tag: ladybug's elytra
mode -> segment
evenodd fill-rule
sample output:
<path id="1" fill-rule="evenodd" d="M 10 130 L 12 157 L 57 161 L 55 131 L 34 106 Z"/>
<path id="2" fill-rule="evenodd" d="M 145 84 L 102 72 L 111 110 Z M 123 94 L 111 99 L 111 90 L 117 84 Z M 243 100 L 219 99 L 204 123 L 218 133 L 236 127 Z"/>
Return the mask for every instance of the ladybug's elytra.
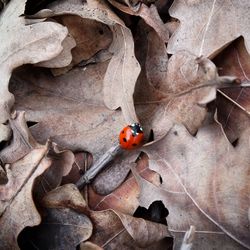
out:
<path id="1" fill-rule="evenodd" d="M 133 149 L 140 145 L 142 143 L 144 136 L 143 130 L 139 123 L 134 123 L 130 125 L 129 125 L 122 129 L 119 136 L 120 147 L 124 149 L 129 149 L 127 150 Z"/>

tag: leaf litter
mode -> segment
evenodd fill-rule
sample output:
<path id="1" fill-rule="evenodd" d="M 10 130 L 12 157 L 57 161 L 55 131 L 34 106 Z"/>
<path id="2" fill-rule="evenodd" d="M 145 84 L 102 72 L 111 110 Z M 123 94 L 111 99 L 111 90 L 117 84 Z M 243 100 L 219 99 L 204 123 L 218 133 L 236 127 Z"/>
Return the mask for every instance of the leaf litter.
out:
<path id="1" fill-rule="evenodd" d="M 0 28 L 3 42 L 0 47 L 1 60 L 0 109 L 0 200 L 1 216 L 0 249 L 24 249 L 28 247 L 62 249 L 142 249 L 241 249 L 250 248 L 249 235 L 250 188 L 249 183 L 249 109 L 248 104 L 249 66 L 247 13 L 250 7 L 248 1 L 242 1 L 236 11 L 234 1 L 229 3 L 193 1 L 108 1 L 90 0 L 50 1 L 36 5 L 30 1 L 25 5 L 25 1 L 11 0 L 4 8 L 0 15 Z M 145 145 L 135 151 L 122 152 L 87 186 L 80 192 L 75 185 L 84 172 L 118 143 L 119 132 L 125 125 L 139 121 L 145 130 Z M 161 215 L 161 205 L 168 212 Z"/>

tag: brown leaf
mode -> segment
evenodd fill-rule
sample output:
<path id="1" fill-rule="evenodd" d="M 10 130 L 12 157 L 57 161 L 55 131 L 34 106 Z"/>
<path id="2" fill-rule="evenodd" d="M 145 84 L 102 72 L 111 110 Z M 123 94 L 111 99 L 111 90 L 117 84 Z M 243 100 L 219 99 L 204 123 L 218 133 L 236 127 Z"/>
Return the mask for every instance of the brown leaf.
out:
<path id="1" fill-rule="evenodd" d="M 162 188 L 157 188 L 145 182 L 139 181 L 142 191 L 140 198 L 141 205 L 148 207 L 153 200 L 163 198 L 165 204 L 169 210 L 168 224 L 170 228 L 180 227 L 184 222 L 187 215 L 188 221 L 198 218 L 190 223 L 198 228 L 202 226 L 208 231 L 216 231 L 220 230 L 242 245 L 249 248 L 249 231 L 246 226 L 249 220 L 248 216 L 249 204 L 249 169 L 250 163 L 248 143 L 249 139 L 249 131 L 245 131 L 242 135 L 238 144 L 235 149 L 226 139 L 221 129 L 218 125 L 213 125 L 200 129 L 195 137 L 191 136 L 183 126 L 176 125 L 169 133 L 166 137 L 154 145 L 149 146 L 145 149 L 151 161 L 150 168 L 160 174 L 163 181 Z M 185 199 L 185 203 L 190 203 L 189 211 L 185 211 L 181 199 Z M 182 213 L 182 220 L 177 220 Z M 191 216 L 186 213 L 192 213 Z"/>
<path id="2" fill-rule="evenodd" d="M 1 97 L 0 106 L 0 112 L 1 114 L 0 123 L 4 123 L 9 117 L 9 112 L 14 102 L 14 98 L 8 89 L 8 85 L 12 70 L 21 65 L 29 63 L 37 63 L 41 61 L 48 60 L 58 55 L 63 49 L 61 44 L 67 35 L 68 32 L 66 28 L 54 22 L 42 22 L 30 25 L 25 25 L 25 21 L 24 17 L 20 17 L 24 10 L 25 0 L 17 1 L 19 0 L 15 0 L 10 2 L 0 17 L 0 31 L 2 40 L 0 56 L 1 59 L 0 64 L 1 79 L 0 90 Z M 0 138 L 1 142 L 3 138 Z"/>
<path id="3" fill-rule="evenodd" d="M 94 56 L 97 52 L 108 47 L 112 41 L 112 33 L 108 26 L 100 22 L 94 20 L 83 18 L 76 16 L 65 15 L 57 17 L 57 20 L 69 29 L 70 34 L 73 36 L 76 41 L 76 47 L 72 51 L 73 61 L 73 65 L 80 63 L 83 60 L 87 60 Z"/>
<path id="4" fill-rule="evenodd" d="M 43 218 L 42 223 L 38 226 L 31 228 L 29 228 L 23 232 L 22 237 L 21 245 L 22 249 L 36 248 L 39 249 L 66 249 L 73 250 L 83 241 L 87 240 L 91 235 L 93 230 L 93 226 L 90 220 L 86 215 L 78 213 L 70 209 L 66 208 L 62 208 L 58 209 L 54 208 L 50 208 L 45 210 L 46 214 Z"/>
<path id="5" fill-rule="evenodd" d="M 0 224 L 1 229 L 0 234 L 0 241 L 1 249 L 16 249 L 18 248 L 16 240 L 19 233 L 24 227 L 38 225 L 41 220 L 39 213 L 37 211 L 32 199 L 32 188 L 35 178 L 43 173 L 51 164 L 51 159 L 45 157 L 48 149 L 48 144 L 42 147 L 34 149 L 21 159 L 13 164 L 6 166 L 6 170 L 8 179 L 8 183 L 0 186 L 0 211 L 1 215 Z"/>
<path id="6" fill-rule="evenodd" d="M 113 13 L 103 1 L 93 0 L 83 4 L 81 0 L 75 1 L 69 1 L 61 2 L 50 6 L 53 11 L 53 15 L 69 14 L 81 16 L 83 18 L 87 18 L 97 20 L 109 25 L 113 33 L 113 41 L 110 47 L 110 52 L 114 53 L 106 72 L 104 80 L 104 100 L 106 105 L 111 109 L 116 109 L 121 107 L 126 123 L 129 124 L 138 120 L 135 111 L 133 101 L 133 94 L 136 81 L 140 72 L 140 66 L 134 55 L 134 44 L 131 31 L 125 25 L 121 19 Z"/>
<path id="7" fill-rule="evenodd" d="M 33 135 L 39 142 L 44 143 L 49 138 L 64 148 L 67 148 L 73 151 L 87 151 L 92 153 L 95 161 L 102 155 L 112 146 L 117 142 L 119 133 L 125 122 L 120 111 L 111 111 L 104 106 L 102 92 L 102 81 L 107 67 L 107 63 L 101 63 L 97 65 L 89 65 L 86 69 L 76 68 L 66 74 L 56 78 L 52 76 L 48 70 L 28 68 L 22 69 L 13 76 L 10 86 L 11 92 L 15 94 L 16 98 L 15 108 L 18 110 L 26 110 L 27 120 L 39 122 L 30 128 Z"/>
<path id="8" fill-rule="evenodd" d="M 87 241 L 80 244 L 80 250 L 101 250 L 104 249 L 91 242 Z"/>
<path id="9" fill-rule="evenodd" d="M 126 178 L 130 171 L 130 165 L 134 163 L 137 158 L 139 154 L 140 153 L 136 151 L 134 152 L 126 152 L 126 151 L 118 157 L 112 162 L 106 166 L 106 169 L 101 172 L 94 180 L 92 184 L 92 186 L 96 193 L 100 194 L 101 195 L 106 195 L 110 193 L 122 184 Z"/>
<path id="10" fill-rule="evenodd" d="M 13 134 L 13 138 L 11 141 L 9 146 L 0 151 L 0 159 L 4 164 L 9 163 L 13 163 L 20 159 L 27 154 L 34 148 L 36 148 L 43 147 L 37 143 L 31 134 L 27 126 L 25 118 L 25 113 L 23 112 L 17 112 L 12 119 L 11 117 L 9 121 Z"/>
<path id="11" fill-rule="evenodd" d="M 127 239 L 128 235 L 132 242 L 140 247 L 145 247 L 166 237 L 169 237 L 170 235 L 165 225 L 159 224 L 142 219 L 123 214 L 112 210 L 99 211 L 94 211 L 88 210 L 84 203 L 83 198 L 80 199 L 79 191 L 72 185 L 67 185 L 61 187 L 44 197 L 44 203 L 48 207 L 54 207 L 59 205 L 61 207 L 60 203 L 63 202 L 65 204 L 64 200 L 67 200 L 67 206 L 70 207 L 77 208 L 79 212 L 86 210 L 85 213 L 89 215 L 92 221 L 94 226 L 94 230 L 93 234 L 90 239 L 90 241 L 98 245 L 103 247 L 109 245 L 111 249 L 115 249 L 112 245 L 114 239 L 119 236 L 124 243 L 123 238 Z M 67 199 L 67 195 L 62 198 L 57 194 L 60 193 L 69 194 Z M 79 197 L 80 200 L 72 200 L 71 196 L 75 197 Z M 116 249 L 122 242 L 116 242 Z M 78 207 L 82 203 L 84 207 Z M 55 200 L 57 196 L 60 200 Z M 127 245 L 132 243 L 126 242 Z"/>
<path id="12" fill-rule="evenodd" d="M 149 7 L 141 2 L 140 6 L 138 3 L 138 9 L 134 10 L 122 4 L 115 0 L 108 0 L 111 4 L 120 10 L 128 14 L 132 15 L 139 16 L 144 19 L 145 22 L 155 30 L 160 38 L 166 43 L 168 42 L 169 36 L 168 26 L 165 26 L 162 20 L 159 15 L 159 14 L 155 5 L 153 4 Z"/>
<path id="13" fill-rule="evenodd" d="M 61 53 L 59 55 L 52 59 L 48 61 L 44 61 L 36 64 L 36 66 L 51 68 L 60 68 L 68 66 L 71 62 L 72 60 L 72 56 L 71 51 L 76 45 L 76 43 L 73 37 L 69 34 L 68 35 L 62 42 L 63 49 Z"/>
<path id="14" fill-rule="evenodd" d="M 215 0 L 211 1 L 189 0 L 184 2 L 179 0 L 175 0 L 169 11 L 171 16 L 180 20 L 180 27 L 170 39 L 168 45 L 168 53 L 173 54 L 181 50 L 187 50 L 198 56 L 202 56 L 211 57 L 219 53 L 221 49 L 237 38 L 241 36 L 245 37 L 245 42 L 248 52 L 250 47 L 249 43 L 250 39 L 249 35 L 248 16 L 250 6 L 248 0 L 239 1 L 235 0 L 229 1 L 217 1 Z"/>
<path id="15" fill-rule="evenodd" d="M 250 117 L 249 119 L 250 105 L 249 99 L 250 91 L 249 87 L 241 87 L 236 85 L 231 88 L 221 88 L 216 101 L 218 113 L 218 119 L 221 123 L 229 140 L 232 142 L 236 142 L 236 141 L 244 130 L 249 127 Z M 220 75 L 234 75 L 241 79 L 243 84 L 250 81 L 250 56 L 247 51 L 244 45 L 243 38 L 238 39 L 227 48 L 220 54 L 214 60 L 219 70 Z"/>
<path id="16" fill-rule="evenodd" d="M 135 211 L 139 205 L 137 198 L 140 192 L 139 188 L 136 181 L 134 177 L 130 174 L 124 183 L 114 191 L 106 196 L 97 195 L 92 188 L 89 188 L 89 193 L 88 197 L 89 197 L 88 203 L 91 209 L 96 210 L 114 209 L 115 210 L 123 213 L 132 215 Z M 148 167 L 147 159 L 145 155 L 141 157 L 137 163 L 137 168 L 141 175 L 149 181 L 153 182 L 155 185 L 160 184 L 159 175 L 154 172 L 149 170 Z"/>
<path id="17" fill-rule="evenodd" d="M 52 146 L 49 152 L 48 153 L 48 157 L 49 157 L 54 160 L 53 161 L 49 169 L 48 169 L 40 176 L 35 180 L 33 193 L 37 204 L 38 204 L 44 195 L 48 192 L 54 189 L 60 185 L 62 180 L 63 176 L 66 176 L 70 171 L 75 160 L 74 155 L 71 151 L 67 150 L 59 150 L 56 144 L 52 144 Z"/>
<path id="18" fill-rule="evenodd" d="M 137 105 L 137 111 L 143 125 L 146 130 L 153 129 L 156 141 L 167 133 L 174 123 L 183 123 L 191 133 L 195 133 L 205 119 L 207 113 L 206 104 L 211 101 L 216 97 L 216 89 L 215 82 L 220 82 L 215 65 L 209 59 L 205 58 L 196 59 L 197 57 L 185 51 L 178 52 L 167 61 L 167 54 L 164 45 L 160 46 L 161 42 L 156 36 L 151 33 L 149 40 L 149 47 L 147 57 L 149 61 L 146 65 L 146 71 L 148 83 L 145 82 L 145 78 L 142 76 L 137 84 L 137 90 L 135 94 L 135 102 Z M 160 65 L 163 71 L 159 71 L 159 67 L 152 67 L 151 64 L 153 61 L 155 65 Z M 154 50 L 155 43 L 160 51 L 156 55 Z M 209 84 L 206 86 L 201 87 L 204 84 Z"/>

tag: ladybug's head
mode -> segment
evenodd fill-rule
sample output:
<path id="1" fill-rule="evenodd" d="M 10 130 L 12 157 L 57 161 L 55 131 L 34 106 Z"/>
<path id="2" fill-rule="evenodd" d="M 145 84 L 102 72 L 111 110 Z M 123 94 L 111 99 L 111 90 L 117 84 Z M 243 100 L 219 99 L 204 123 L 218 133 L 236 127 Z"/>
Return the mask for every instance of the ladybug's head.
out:
<path id="1" fill-rule="evenodd" d="M 132 135 L 135 136 L 141 133 L 143 133 L 143 130 L 139 123 L 134 123 L 129 126 L 132 130 Z"/>

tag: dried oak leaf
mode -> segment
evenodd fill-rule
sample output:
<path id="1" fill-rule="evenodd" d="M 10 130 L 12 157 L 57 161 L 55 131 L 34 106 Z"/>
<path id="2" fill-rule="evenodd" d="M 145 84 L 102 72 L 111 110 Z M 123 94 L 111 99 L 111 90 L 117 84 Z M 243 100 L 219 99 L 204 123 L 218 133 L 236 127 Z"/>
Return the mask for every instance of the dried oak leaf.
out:
<path id="1" fill-rule="evenodd" d="M 140 192 L 139 188 L 135 179 L 133 175 L 130 174 L 121 186 L 120 186 L 110 194 L 104 196 L 96 193 L 91 187 L 89 188 L 88 203 L 92 210 L 98 210 L 113 209 L 122 213 L 128 214 L 132 215 L 136 210 L 139 205 L 137 198 Z M 137 169 L 140 174 L 149 181 L 153 182 L 156 186 L 156 182 L 158 185 L 160 184 L 159 175 L 152 171 L 148 170 L 148 164 L 147 159 L 144 154 L 137 162 Z"/>
<path id="2" fill-rule="evenodd" d="M 239 137 L 244 130 L 249 127 L 250 121 L 250 100 L 249 102 L 250 91 L 249 87 L 242 87 L 235 85 L 230 88 L 223 88 L 217 91 L 219 92 L 217 96 L 216 103 L 218 118 L 219 121 L 222 125 L 228 138 L 232 142 L 236 142 Z M 214 59 L 215 63 L 219 69 L 219 75 L 234 75 L 242 81 L 242 84 L 250 82 L 250 56 L 245 48 L 243 38 L 238 39 L 229 46 L 219 55 Z"/>
<path id="3" fill-rule="evenodd" d="M 17 112 L 14 116 L 14 117 L 9 119 L 9 121 L 12 131 L 13 135 L 9 145 L 2 150 L 0 152 L 0 158 L 1 162 L 5 164 L 9 163 L 13 163 L 20 159 L 28 153 L 34 148 L 37 148 L 41 146 L 33 137 L 30 132 L 27 126 L 25 116 L 25 112 L 21 111 L 23 112 Z"/>
<path id="4" fill-rule="evenodd" d="M 146 247 L 166 237 L 171 237 L 168 231 L 167 226 L 137 218 L 112 210 L 96 211 L 89 210 L 79 192 L 75 186 L 70 184 L 61 187 L 47 194 L 43 200 L 44 206 L 52 208 L 66 206 L 88 215 L 93 223 L 94 229 L 93 234 L 90 239 L 90 241 L 102 247 L 109 247 L 112 249 L 116 249 L 121 246 L 121 243 L 131 245 L 131 240 L 133 245 L 140 247 Z M 119 241 L 115 240 L 119 237 Z M 59 195 L 63 193 L 63 196 Z"/>
<path id="5" fill-rule="evenodd" d="M 16 240 L 18 235 L 23 228 L 39 224 L 41 220 L 40 216 L 36 209 L 35 205 L 32 198 L 32 189 L 35 178 L 43 173 L 51 164 L 51 159 L 47 158 L 46 154 L 48 150 L 48 145 L 35 148 L 29 152 L 25 157 L 10 165 L 5 165 L 8 180 L 7 184 L 0 186 L 0 212 L 1 216 L 0 221 L 0 225 L 1 229 L 0 234 L 0 249 L 16 249 L 18 248 Z"/>
<path id="6" fill-rule="evenodd" d="M 211 1 L 191 0 L 185 1 L 175 0 L 169 11 L 171 16 L 180 20 L 180 26 L 170 39 L 168 45 L 168 53 L 173 54 L 180 50 L 187 50 L 198 56 L 212 57 L 219 53 L 221 49 L 222 49 L 238 37 L 243 36 L 245 40 L 245 44 L 249 54 L 250 53 L 249 20 L 250 2 L 246 0 L 239 1 L 235 0 L 229 1 L 219 1 L 215 0 Z"/>
<path id="7" fill-rule="evenodd" d="M 87 151 L 92 153 L 95 161 L 102 155 L 112 146 L 117 142 L 117 136 L 120 130 L 125 124 L 121 111 L 111 111 L 103 104 L 102 87 L 102 83 L 104 74 L 107 67 L 107 62 L 94 65 L 90 65 L 85 68 L 76 68 L 64 75 L 57 77 L 52 76 L 49 70 L 45 69 L 31 68 L 29 67 L 20 69 L 13 74 L 10 85 L 10 90 L 16 97 L 15 109 L 26 111 L 27 120 L 38 123 L 30 127 L 31 132 L 38 142 L 43 143 L 49 138 L 64 148 L 74 151 Z"/>
<path id="8" fill-rule="evenodd" d="M 186 51 L 180 51 L 172 56 L 169 61 L 165 45 L 154 31 L 149 32 L 148 37 L 145 33 L 145 26 L 141 25 L 141 30 L 139 34 L 142 40 L 137 41 L 138 45 L 144 55 L 139 55 L 143 69 L 136 86 L 135 96 L 136 110 L 144 128 L 147 130 L 153 129 L 156 141 L 167 133 L 174 123 L 183 123 L 191 133 L 195 133 L 205 119 L 207 113 L 206 104 L 216 98 L 216 84 L 225 80 L 219 77 L 215 65 L 208 59 L 203 57 L 199 58 L 192 54 Z M 144 46 L 145 41 L 148 42 Z"/>
<path id="9" fill-rule="evenodd" d="M 25 0 L 13 0 L 8 5 L 0 17 L 0 30 L 2 42 L 1 45 L 0 58 L 0 70 L 1 74 L 0 91 L 1 98 L 0 105 L 0 112 L 1 114 L 0 123 L 4 123 L 9 117 L 9 112 L 14 102 L 14 96 L 9 92 L 8 87 L 9 80 L 11 76 L 12 71 L 19 66 L 25 64 L 32 63 L 32 64 L 51 59 L 59 54 L 63 48 L 61 44 L 66 37 L 68 32 L 66 28 L 59 24 L 52 22 L 41 22 L 30 25 L 26 25 L 24 17 L 20 17 L 24 10 Z M 1 142 L 3 138 L 0 138 Z"/>
<path id="10" fill-rule="evenodd" d="M 68 175 L 72 168 L 73 164 L 75 160 L 74 154 L 71 151 L 67 150 L 59 150 L 58 146 L 56 144 L 52 143 L 51 149 L 49 151 L 47 155 L 52 159 L 53 159 L 53 161 L 49 169 L 48 169 L 41 175 L 36 179 L 34 184 L 33 193 L 36 203 L 39 203 L 42 198 L 45 194 L 59 186 L 61 184 L 63 176 L 64 176 Z"/>
<path id="11" fill-rule="evenodd" d="M 64 15 L 55 17 L 58 22 L 62 24 L 68 28 L 69 32 L 75 40 L 76 44 L 75 48 L 72 49 L 72 63 L 66 68 L 68 69 L 72 68 L 74 65 L 78 64 L 83 61 L 87 61 L 100 51 L 108 48 L 108 47 L 112 41 L 112 33 L 108 26 L 103 23 L 93 20 L 85 18 L 75 15 Z"/>
<path id="12" fill-rule="evenodd" d="M 81 0 L 75 1 L 72 0 L 68 1 L 63 1 L 55 4 L 53 3 L 48 7 L 54 12 L 50 15 L 55 16 L 66 14 L 71 15 L 77 15 L 83 18 L 93 19 L 109 25 L 109 26 L 113 33 L 113 40 L 109 50 L 113 55 L 107 68 L 103 83 L 104 100 L 107 107 L 114 110 L 121 107 L 126 123 L 129 124 L 138 120 L 135 111 L 133 100 L 134 87 L 140 71 L 140 66 L 134 55 L 134 45 L 132 33 L 125 25 L 122 20 L 111 11 L 105 2 L 97 0 L 90 0 L 83 3 Z"/>
<path id="13" fill-rule="evenodd" d="M 181 125 L 175 125 L 171 130 L 168 135 L 156 144 L 147 146 L 144 151 L 148 154 L 150 161 L 150 168 L 160 174 L 163 182 L 161 188 L 140 179 L 137 175 L 141 188 L 140 201 L 141 205 L 147 207 L 156 199 L 162 199 L 169 212 L 168 222 L 169 228 L 180 229 L 186 224 L 186 231 L 189 223 L 197 228 L 197 231 L 209 231 L 216 233 L 222 231 L 244 247 L 250 248 L 248 223 L 249 225 L 249 217 L 248 217 L 250 193 L 249 175 L 250 171 L 249 144 L 249 129 L 242 134 L 236 147 L 233 147 L 228 141 L 219 125 L 214 124 L 200 129 L 195 137 L 189 134 L 187 130 Z"/>
<path id="14" fill-rule="evenodd" d="M 93 226 L 89 218 L 85 215 L 68 208 L 49 208 L 44 210 L 44 215 L 42 219 L 42 223 L 35 227 L 26 229 L 21 233 L 19 238 L 20 246 L 24 249 L 30 249 L 35 247 L 37 249 L 52 249 L 59 250 L 64 249 L 71 250 L 75 250 L 78 245 L 83 241 L 89 239 L 92 234 Z"/>

